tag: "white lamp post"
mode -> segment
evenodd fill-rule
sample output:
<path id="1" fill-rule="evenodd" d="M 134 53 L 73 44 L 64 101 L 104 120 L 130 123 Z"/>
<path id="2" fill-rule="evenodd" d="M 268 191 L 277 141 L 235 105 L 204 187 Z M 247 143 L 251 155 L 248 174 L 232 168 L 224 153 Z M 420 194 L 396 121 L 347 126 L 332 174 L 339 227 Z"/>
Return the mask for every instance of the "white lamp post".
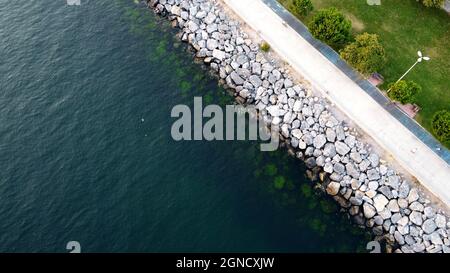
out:
<path id="1" fill-rule="evenodd" d="M 421 51 L 418 51 L 417 53 L 419 58 L 417 60 L 400 78 L 396 81 L 396 83 L 402 80 L 417 64 L 422 62 L 423 60 L 428 61 L 430 60 L 430 57 L 424 56 L 423 55 Z M 390 88 L 387 92 L 388 92 L 392 89 Z"/>

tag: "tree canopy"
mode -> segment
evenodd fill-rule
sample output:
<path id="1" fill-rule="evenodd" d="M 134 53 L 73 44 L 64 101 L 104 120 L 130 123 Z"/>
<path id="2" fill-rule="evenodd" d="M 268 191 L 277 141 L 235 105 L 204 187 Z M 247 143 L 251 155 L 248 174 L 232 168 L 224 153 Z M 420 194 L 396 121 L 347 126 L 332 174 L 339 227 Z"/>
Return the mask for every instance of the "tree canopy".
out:
<path id="1" fill-rule="evenodd" d="M 335 8 L 320 9 L 314 16 L 308 26 L 310 31 L 314 37 L 334 47 L 342 45 L 349 41 L 350 37 L 351 25 L 351 21 L 347 19 L 344 15 Z"/>
<path id="2" fill-rule="evenodd" d="M 340 53 L 341 57 L 345 60 L 352 66 L 362 73 L 367 74 L 372 73 L 378 71 L 385 65 L 386 61 L 386 56 L 385 51 L 383 47 L 380 43 L 376 34 L 363 33 L 355 38 L 355 41 L 345 47 Z"/>

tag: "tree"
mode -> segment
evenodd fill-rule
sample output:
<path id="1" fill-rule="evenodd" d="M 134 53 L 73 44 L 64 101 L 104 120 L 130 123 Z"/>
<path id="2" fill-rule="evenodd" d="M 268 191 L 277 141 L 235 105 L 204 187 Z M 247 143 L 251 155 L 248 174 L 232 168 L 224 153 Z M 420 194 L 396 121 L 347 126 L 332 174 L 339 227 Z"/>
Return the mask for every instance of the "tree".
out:
<path id="1" fill-rule="evenodd" d="M 417 93 L 421 92 L 421 86 L 412 81 L 408 81 L 402 80 L 398 82 L 390 85 L 390 89 L 389 96 L 390 98 L 403 104 L 410 103 L 414 102 L 415 97 Z"/>
<path id="2" fill-rule="evenodd" d="M 317 12 L 308 26 L 313 36 L 322 41 L 334 47 L 339 46 L 345 44 L 349 40 L 350 36 L 351 25 L 351 21 L 345 18 L 344 15 L 335 8 L 330 8 L 326 9 L 322 9 Z"/>
<path id="3" fill-rule="evenodd" d="M 305 16 L 307 16 L 314 8 L 312 3 L 311 0 L 294 0 L 293 4 L 294 6 L 295 11 L 299 14 Z"/>
<path id="4" fill-rule="evenodd" d="M 385 52 L 383 46 L 379 43 L 377 34 L 372 34 L 364 33 L 357 36 L 354 42 L 346 46 L 340 53 L 341 57 L 345 60 L 352 66 L 363 74 L 369 74 L 375 72 L 379 70 L 383 67 L 386 62 L 386 57 Z"/>
<path id="5" fill-rule="evenodd" d="M 442 7 L 443 4 L 445 0 L 420 0 L 424 6 L 429 7 L 433 7 L 438 8 Z"/>
<path id="6" fill-rule="evenodd" d="M 434 116 L 432 122 L 432 128 L 438 139 L 444 142 L 449 141 L 450 141 L 450 111 L 444 110 L 437 112 Z"/>

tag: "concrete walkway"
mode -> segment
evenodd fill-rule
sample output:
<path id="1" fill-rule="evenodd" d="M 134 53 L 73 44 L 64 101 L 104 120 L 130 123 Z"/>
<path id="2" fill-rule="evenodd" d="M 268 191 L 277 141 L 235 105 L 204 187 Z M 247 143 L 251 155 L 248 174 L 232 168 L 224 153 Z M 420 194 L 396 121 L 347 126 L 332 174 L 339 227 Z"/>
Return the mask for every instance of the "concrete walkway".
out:
<path id="1" fill-rule="evenodd" d="M 261 0 L 223 0 L 235 13 L 269 43 L 274 50 L 299 73 L 312 84 L 313 88 L 318 90 L 336 104 L 336 106 L 370 136 L 384 149 L 395 158 L 398 163 L 414 176 L 431 192 L 448 206 L 450 206 L 450 166 L 431 149 L 386 110 L 357 84 L 286 23 L 270 8 Z"/>

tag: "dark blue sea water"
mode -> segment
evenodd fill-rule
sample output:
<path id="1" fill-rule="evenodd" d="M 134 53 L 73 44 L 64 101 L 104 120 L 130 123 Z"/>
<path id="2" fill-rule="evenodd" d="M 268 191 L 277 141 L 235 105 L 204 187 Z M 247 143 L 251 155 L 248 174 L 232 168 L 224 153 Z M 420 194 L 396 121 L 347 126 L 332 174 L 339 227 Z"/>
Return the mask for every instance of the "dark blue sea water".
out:
<path id="1" fill-rule="evenodd" d="M 83 252 L 201 252 L 210 251 L 251 252 L 306 252 L 355 251 L 364 249 L 368 236 L 351 224 L 330 200 L 316 192 L 304 176 L 304 168 L 298 160 L 290 158 L 284 150 L 273 153 L 261 153 L 257 142 L 206 142 L 202 141 L 176 142 L 171 139 L 170 130 L 173 120 L 169 114 L 175 104 L 193 104 L 193 96 L 203 96 L 203 102 L 224 105 L 232 103 L 231 97 L 201 65 L 194 63 L 185 45 L 179 42 L 168 22 L 131 0 L 81 0 L 82 6 L 67 6 L 65 0 L 16 1 L 0 0 L 0 252 L 66 252 L 66 242 L 74 240 L 80 242 Z"/>

